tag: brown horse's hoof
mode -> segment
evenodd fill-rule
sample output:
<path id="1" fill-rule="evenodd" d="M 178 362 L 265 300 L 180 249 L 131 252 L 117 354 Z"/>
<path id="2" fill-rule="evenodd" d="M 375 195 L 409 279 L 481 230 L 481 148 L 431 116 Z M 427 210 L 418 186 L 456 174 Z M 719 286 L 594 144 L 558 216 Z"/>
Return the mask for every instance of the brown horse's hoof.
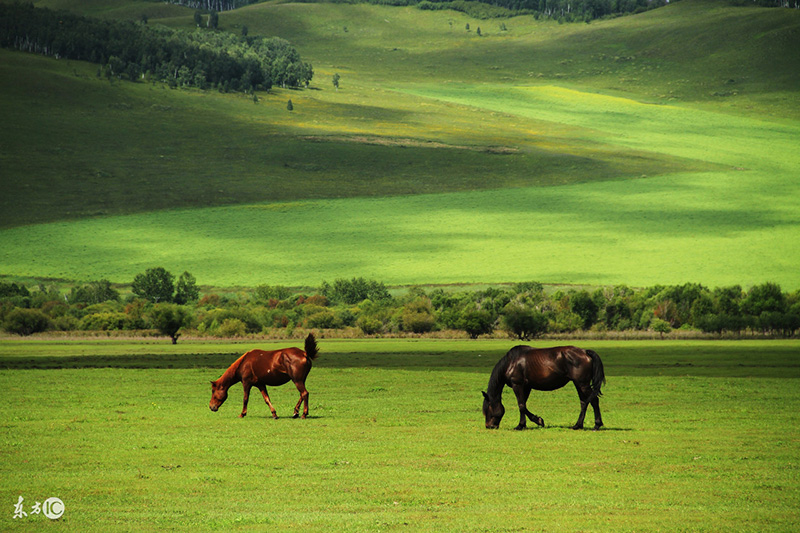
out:
<path id="1" fill-rule="evenodd" d="M 299 414 L 297 413 L 295 413 L 292 418 L 295 419 L 297 419 L 299 416 Z"/>

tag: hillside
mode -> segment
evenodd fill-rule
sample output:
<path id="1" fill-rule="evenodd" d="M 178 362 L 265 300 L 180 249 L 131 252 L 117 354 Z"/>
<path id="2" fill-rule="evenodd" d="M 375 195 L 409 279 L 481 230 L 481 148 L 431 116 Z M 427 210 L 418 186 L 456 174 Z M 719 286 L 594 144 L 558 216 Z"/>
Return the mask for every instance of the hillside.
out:
<path id="1" fill-rule="evenodd" d="M 474 20 L 462 14 L 365 5 L 265 3 L 219 15 L 222 30 L 287 38 L 316 72 L 309 90 L 274 89 L 254 102 L 250 96 L 97 79 L 97 66 L 0 50 L 0 111 L 14 127 L 1 132 L 4 189 L 16 192 L 0 200 L 0 243 L 5 251 L 0 271 L 11 275 L 125 281 L 153 263 L 192 271 L 202 284 L 315 284 L 337 276 L 370 275 L 392 283 L 508 281 L 539 279 L 546 282 L 651 284 L 661 282 L 752 283 L 771 278 L 791 288 L 800 284 L 791 270 L 799 257 L 786 244 L 800 238 L 794 146 L 800 127 L 798 54 L 785 53 L 800 46 L 800 14 L 796 10 L 729 7 L 722 2 L 684 1 L 648 13 L 588 24 L 560 24 L 519 17 L 498 21 Z M 149 2 L 87 3 L 53 0 L 34 4 L 77 9 L 89 15 L 136 20 L 144 13 L 154 22 L 191 29 L 193 10 Z M 273 250 L 299 259 L 291 267 L 265 259 Z M 53 260 L 36 256 L 41 249 L 55 251 Z M 330 83 L 334 72 L 342 77 L 338 91 Z M 257 204 L 259 209 L 224 207 Z M 763 258 L 754 269 L 750 256 Z"/>

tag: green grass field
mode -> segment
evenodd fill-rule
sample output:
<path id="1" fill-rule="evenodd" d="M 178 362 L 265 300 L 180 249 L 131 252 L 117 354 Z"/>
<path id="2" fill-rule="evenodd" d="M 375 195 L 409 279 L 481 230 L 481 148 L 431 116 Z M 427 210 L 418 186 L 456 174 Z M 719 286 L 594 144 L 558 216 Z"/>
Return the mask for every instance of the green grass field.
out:
<path id="1" fill-rule="evenodd" d="M 789 290 L 800 288 L 795 266 L 800 262 L 800 197 L 796 177 L 800 164 L 795 146 L 800 134 L 800 63 L 795 53 L 800 15 L 794 10 L 732 7 L 706 0 L 687 1 L 639 15 L 588 24 L 559 24 L 518 17 L 505 21 L 509 31 L 500 31 L 494 21 L 475 21 L 459 13 L 363 5 L 264 3 L 220 15 L 222 29 L 236 32 L 246 23 L 252 35 L 279 35 L 292 41 L 317 72 L 311 90 L 274 90 L 255 105 L 249 97 L 98 80 L 95 66 L 0 50 L 0 111 L 12 127 L 0 131 L 3 195 L 0 199 L 0 271 L 5 276 L 130 282 L 136 274 L 155 265 L 195 274 L 200 284 L 222 287 L 273 284 L 317 286 L 324 279 L 364 276 L 399 285 L 438 283 L 499 283 L 534 279 L 547 283 L 651 285 L 694 281 L 713 286 L 776 281 Z M 83 3 L 61 0 L 36 5 L 75 9 L 91 15 L 135 20 L 145 11 L 153 22 L 190 28 L 192 10 L 148 2 Z M 341 88 L 336 92 L 329 81 L 334 72 L 342 74 Z M 483 38 L 463 28 L 481 26 Z"/>
<path id="2" fill-rule="evenodd" d="M 798 407 L 798 342 L 591 342 L 604 359 L 608 381 L 601 404 L 607 429 L 599 432 L 569 430 L 579 411 L 574 388 L 533 394 L 528 407 L 546 420 L 547 428 L 515 432 L 513 396 L 506 390 L 507 415 L 499 431 L 483 430 L 479 399 L 493 364 L 513 344 L 509 341 L 320 340 L 323 351 L 308 380 L 312 416 L 305 421 L 288 419 L 298 394 L 290 385 L 269 390 L 281 418 L 273 422 L 260 398 L 251 397 L 248 418 L 238 419 L 242 388 L 234 388 L 218 414 L 208 410 L 209 382 L 251 344 L 138 342 L 90 340 L 4 341 L 0 344 L 0 385 L 4 391 L 0 496 L 7 506 L 0 520 L 2 530 L 38 530 L 48 525 L 82 531 L 190 529 L 195 530 L 382 531 L 405 530 L 467 531 L 572 530 L 592 531 L 685 530 L 790 531 L 798 521 L 798 428 L 791 422 Z M 13 520 L 13 505 L 21 495 L 27 512 L 33 503 L 54 496 L 63 499 L 67 511 L 56 525 L 40 514 Z"/>

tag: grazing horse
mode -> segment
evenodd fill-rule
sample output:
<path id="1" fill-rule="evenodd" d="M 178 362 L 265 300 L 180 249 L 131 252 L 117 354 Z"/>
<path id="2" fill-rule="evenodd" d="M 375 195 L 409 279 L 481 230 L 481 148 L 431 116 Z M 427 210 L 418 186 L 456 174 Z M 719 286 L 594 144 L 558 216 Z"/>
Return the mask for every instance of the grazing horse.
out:
<path id="1" fill-rule="evenodd" d="M 526 429 L 526 416 L 533 422 L 543 427 L 544 423 L 542 418 L 530 412 L 525 405 L 532 389 L 547 391 L 559 389 L 571 381 L 575 384 L 580 400 L 581 408 L 579 417 L 572 429 L 582 429 L 588 405 L 592 405 L 595 417 L 594 431 L 603 426 L 599 405 L 599 398 L 605 378 L 602 361 L 596 352 L 571 346 L 539 349 L 521 345 L 513 348 L 496 364 L 491 374 L 486 392 L 484 392 L 483 412 L 487 429 L 497 429 L 505 412 L 501 401 L 503 386 L 508 385 L 515 393 L 520 413 L 520 421 L 515 430 Z"/>
<path id="2" fill-rule="evenodd" d="M 308 392 L 305 387 L 305 381 L 312 367 L 312 362 L 318 353 L 317 345 L 313 334 L 309 334 L 305 341 L 305 351 L 293 347 L 270 351 L 266 351 L 255 349 L 247 352 L 236 360 L 217 381 L 211 381 L 212 395 L 210 402 L 210 409 L 216 412 L 227 398 L 229 386 L 241 381 L 244 389 L 243 408 L 239 418 L 246 416 L 250 389 L 254 386 L 260 390 L 274 418 L 279 418 L 270 400 L 266 387 L 283 385 L 291 380 L 300 392 L 300 398 L 294 409 L 294 418 L 298 418 L 300 405 L 304 403 L 302 418 L 306 418 L 308 414 Z"/>

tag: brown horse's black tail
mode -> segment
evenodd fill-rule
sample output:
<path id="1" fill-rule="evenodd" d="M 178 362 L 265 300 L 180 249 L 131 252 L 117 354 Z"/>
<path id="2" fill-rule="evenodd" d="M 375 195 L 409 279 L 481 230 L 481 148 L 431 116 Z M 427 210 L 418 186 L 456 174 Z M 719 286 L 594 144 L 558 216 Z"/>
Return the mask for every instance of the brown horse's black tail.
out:
<path id="1" fill-rule="evenodd" d="M 305 340 L 305 347 L 306 357 L 311 360 L 315 359 L 319 352 L 317 344 L 313 333 L 309 333 L 309 334 Z"/>
<path id="2" fill-rule="evenodd" d="M 596 398 L 602 395 L 601 388 L 606 381 L 605 377 L 603 364 L 598 354 L 592 350 L 586 350 L 586 353 L 591 357 L 593 370 L 591 386 L 592 390 L 592 397 Z"/>

